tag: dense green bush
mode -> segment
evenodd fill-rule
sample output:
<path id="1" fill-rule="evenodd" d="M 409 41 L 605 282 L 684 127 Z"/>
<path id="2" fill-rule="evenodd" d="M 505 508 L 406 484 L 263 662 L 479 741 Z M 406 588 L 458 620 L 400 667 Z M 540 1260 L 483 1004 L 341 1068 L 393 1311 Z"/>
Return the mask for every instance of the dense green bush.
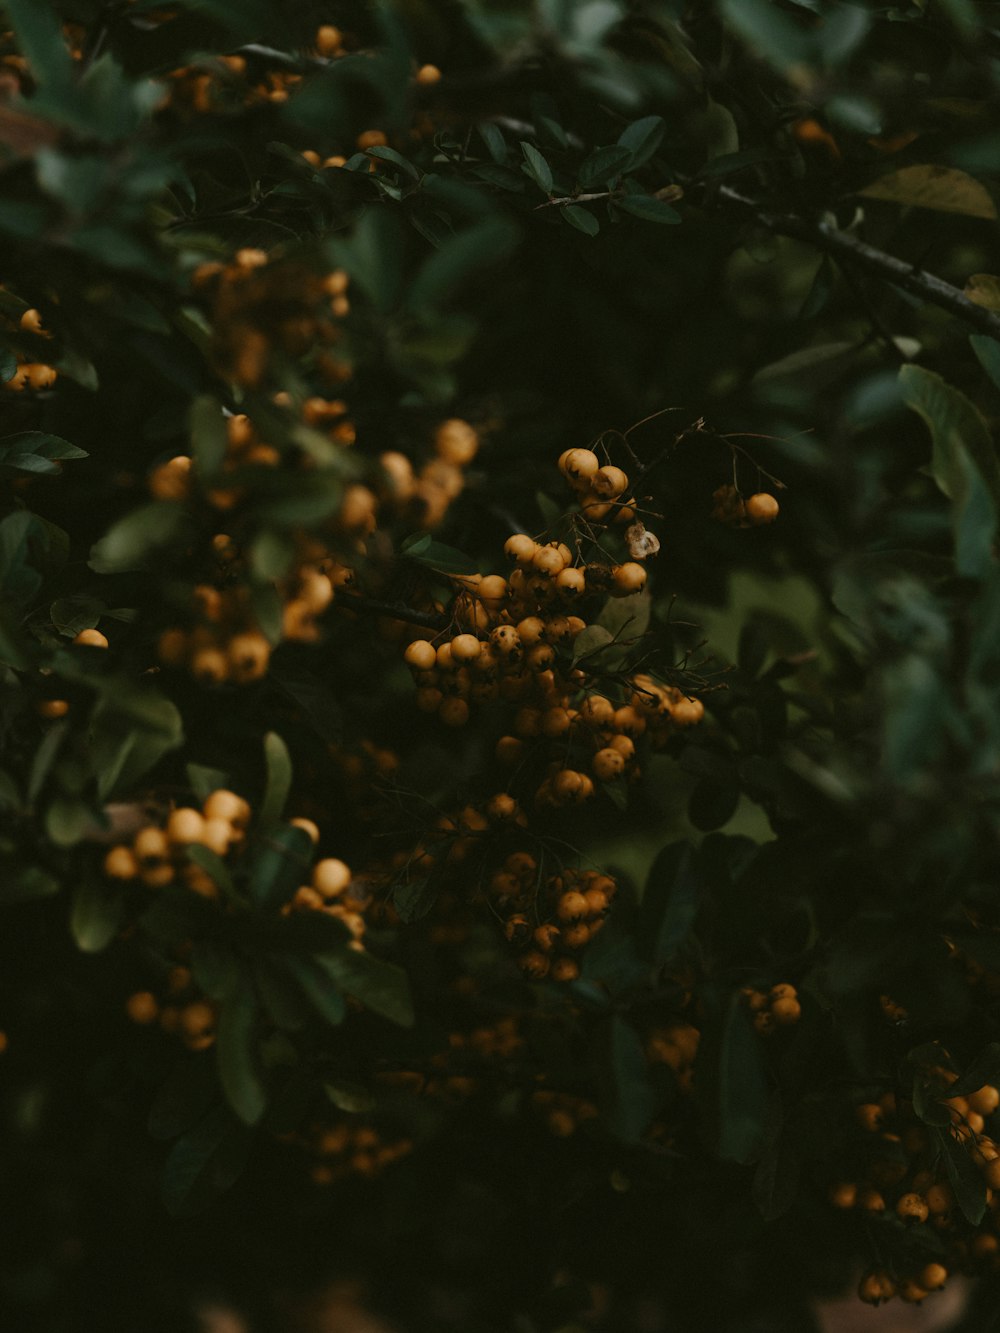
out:
<path id="1" fill-rule="evenodd" d="M 955 1272 L 973 1275 L 987 1304 L 998 1260 L 1000 1025 L 1000 465 L 990 431 L 1000 404 L 1000 282 L 996 267 L 1000 12 L 975 0 L 604 0 L 521 3 L 8 0 L 0 45 L 0 471 L 0 836 L 3 1228 L 0 1305 L 13 1329 L 183 1329 L 199 1292 L 223 1290 L 266 1328 L 281 1328 L 279 1295 L 347 1276 L 403 1328 L 482 1331 L 639 1327 L 804 1330 L 824 1293 L 921 1301 Z"/>

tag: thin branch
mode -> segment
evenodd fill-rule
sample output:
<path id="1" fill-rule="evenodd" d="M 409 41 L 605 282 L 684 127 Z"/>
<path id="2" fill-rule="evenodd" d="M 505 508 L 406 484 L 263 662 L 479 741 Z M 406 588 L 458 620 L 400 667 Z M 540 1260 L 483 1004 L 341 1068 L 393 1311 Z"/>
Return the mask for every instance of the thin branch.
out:
<path id="1" fill-rule="evenodd" d="M 338 589 L 334 605 L 362 613 L 384 616 L 394 619 L 401 620 L 427 629 L 442 630 L 450 623 L 448 618 L 438 613 L 419 610 L 403 604 L 386 602 Z"/>
<path id="2" fill-rule="evenodd" d="M 717 198 L 751 216 L 770 231 L 810 244 L 841 260 L 880 277 L 947 310 L 982 332 L 1000 339 L 1000 315 L 970 300 L 962 291 L 927 271 L 876 248 L 823 220 L 808 220 L 787 214 L 775 213 L 728 186 L 720 186 L 716 193 Z"/>
<path id="3" fill-rule="evenodd" d="M 535 211 L 551 207 L 562 207 L 599 200 L 617 197 L 621 194 L 621 190 L 609 190 L 598 192 L 584 193 L 570 196 L 551 198 L 535 207 Z"/>

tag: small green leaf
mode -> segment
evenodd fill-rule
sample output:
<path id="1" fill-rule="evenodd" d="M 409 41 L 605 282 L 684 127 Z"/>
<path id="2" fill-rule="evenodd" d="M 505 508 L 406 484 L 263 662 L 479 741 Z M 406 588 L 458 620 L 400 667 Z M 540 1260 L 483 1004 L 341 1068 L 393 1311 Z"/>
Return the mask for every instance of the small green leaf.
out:
<path id="1" fill-rule="evenodd" d="M 298 887 L 308 882 L 313 858 L 313 845 L 308 833 L 304 829 L 290 825 L 273 825 L 264 832 L 256 846 L 250 870 L 249 885 L 252 901 L 260 907 L 274 909 L 284 905 L 294 894 Z"/>
<path id="2" fill-rule="evenodd" d="M 598 1037 L 599 1066 L 599 1085 L 603 1112 L 609 1128 L 613 1134 L 627 1142 L 639 1142 L 648 1127 L 655 1108 L 655 1097 L 648 1078 L 649 1068 L 639 1034 L 623 1017 L 616 1015 L 603 1025 Z"/>
<path id="3" fill-rule="evenodd" d="M 553 189 L 554 181 L 552 170 L 544 156 L 534 146 L 522 140 L 520 144 L 524 158 L 524 169 L 544 193 L 551 195 Z"/>
<path id="4" fill-rule="evenodd" d="M 251 1125 L 259 1121 L 267 1106 L 267 1095 L 260 1072 L 256 1046 L 257 1001 L 250 981 L 245 976 L 223 1002 L 219 1019 L 216 1047 L 219 1076 L 228 1101 L 241 1120 Z"/>
<path id="5" fill-rule="evenodd" d="M 633 155 L 629 148 L 620 144 L 597 148 L 581 163 L 577 170 L 577 182 L 586 191 L 597 184 L 609 184 L 618 177 L 625 168 L 631 165 Z"/>
<path id="6" fill-rule="evenodd" d="M 169 501 L 156 501 L 132 511 L 116 522 L 91 550 L 89 565 L 95 572 L 105 574 L 145 569 L 152 558 L 165 547 L 181 542 L 190 523 L 189 515 L 183 506 Z"/>
<path id="7" fill-rule="evenodd" d="M 731 1000 L 723 1034 L 719 1075 L 719 1110 L 720 1122 L 719 1155 L 725 1160 L 747 1163 L 755 1160 L 763 1141 L 768 1105 L 768 1089 L 760 1049 L 760 1042 L 741 997 L 736 993 Z"/>
<path id="8" fill-rule="evenodd" d="M 84 880 L 74 891 L 70 917 L 70 929 L 77 946 L 85 952 L 100 952 L 115 938 L 122 920 L 124 901 L 121 890 L 104 882 L 95 876 Z"/>
<path id="9" fill-rule="evenodd" d="M 194 941 L 190 957 L 192 973 L 198 986 L 210 999 L 221 1001 L 234 991 L 240 979 L 237 959 L 231 947 L 221 939 L 204 938 Z"/>
<path id="10" fill-rule="evenodd" d="M 221 1106 L 212 1110 L 175 1144 L 165 1163 L 161 1189 L 164 1205 L 173 1217 L 182 1218 L 191 1217 L 204 1210 L 236 1181 L 246 1165 L 252 1141 L 252 1131 L 227 1108 Z"/>
<path id="11" fill-rule="evenodd" d="M 561 208 L 560 212 L 563 219 L 576 229 L 588 236 L 596 236 L 600 230 L 600 223 L 597 217 L 586 208 L 576 205 L 568 205 Z"/>
<path id="12" fill-rule="evenodd" d="M 228 452 L 228 433 L 221 405 L 212 395 L 199 395 L 193 402 L 190 411 L 190 429 L 193 455 L 199 474 L 206 479 L 214 478 L 220 470 Z"/>
<path id="13" fill-rule="evenodd" d="M 150 1108 L 147 1126 L 151 1137 L 160 1140 L 169 1140 L 189 1130 L 205 1116 L 217 1099 L 218 1091 L 212 1060 L 185 1053 L 177 1061 L 158 1091 Z"/>
<path id="14" fill-rule="evenodd" d="M 639 194 L 630 194 L 617 199 L 617 206 L 624 211 L 644 220 L 670 225 L 679 224 L 682 220 L 680 214 L 668 204 L 652 196 Z"/>
<path id="15" fill-rule="evenodd" d="M 619 136 L 618 143 L 631 151 L 630 170 L 634 170 L 641 166 L 654 155 L 664 136 L 666 127 L 663 119 L 656 115 L 645 117 L 630 124 Z"/>
<path id="16" fill-rule="evenodd" d="M 987 1194 L 986 1183 L 965 1146 L 954 1139 L 948 1129 L 939 1130 L 937 1137 L 941 1149 L 948 1178 L 962 1213 L 973 1226 L 978 1226 L 985 1214 L 987 1207 Z"/>
<path id="17" fill-rule="evenodd" d="M 409 979 L 404 970 L 367 952 L 358 952 L 345 948 L 335 953 L 324 953 L 316 960 L 342 990 L 362 1001 L 369 1009 L 392 1022 L 404 1026 L 412 1026 L 414 1022 L 414 1011 Z"/>
<path id="18" fill-rule="evenodd" d="M 347 1014 L 346 1002 L 339 985 L 316 959 L 290 957 L 284 960 L 284 966 L 293 977 L 316 1012 L 327 1023 L 335 1027 L 343 1022 Z"/>
<path id="19" fill-rule="evenodd" d="M 978 360 L 995 385 L 1000 389 L 1000 341 L 986 335 L 971 335 L 969 341 Z"/>
<path id="20" fill-rule="evenodd" d="M 258 812 L 259 827 L 266 828 L 275 823 L 281 818 L 292 785 L 292 768 L 290 755 L 286 743 L 276 732 L 268 732 L 264 739 L 264 745 L 267 775 L 264 796 Z"/>
<path id="21" fill-rule="evenodd" d="M 686 841 L 671 843 L 663 848 L 654 860 L 647 877 L 639 915 L 638 942 L 641 954 L 661 966 L 668 965 L 688 939 L 699 908 L 699 886 L 692 849 Z"/>

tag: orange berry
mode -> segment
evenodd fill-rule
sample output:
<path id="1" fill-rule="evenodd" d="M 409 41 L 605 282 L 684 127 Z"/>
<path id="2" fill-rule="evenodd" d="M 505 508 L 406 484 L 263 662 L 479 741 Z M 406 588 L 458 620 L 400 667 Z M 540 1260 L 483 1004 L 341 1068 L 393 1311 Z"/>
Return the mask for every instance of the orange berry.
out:
<path id="1" fill-rule="evenodd" d="M 592 770 L 595 777 L 602 781 L 609 781 L 619 777 L 625 770 L 625 757 L 616 749 L 607 747 L 596 752 L 592 760 Z"/>
<path id="2" fill-rule="evenodd" d="M 129 997 L 126 1003 L 126 1014 L 131 1021 L 140 1025 L 147 1025 L 156 1021 L 159 1016 L 159 1005 L 152 993 L 145 991 L 135 993 Z"/>
<path id="3" fill-rule="evenodd" d="M 138 860 L 133 850 L 126 846 L 121 845 L 111 848 L 107 853 L 103 862 L 104 873 L 110 878 L 124 880 L 131 880 L 138 876 L 140 868 Z"/>
<path id="4" fill-rule="evenodd" d="M 197 809 L 180 807 L 171 812 L 167 822 L 166 831 L 168 839 L 174 844 L 187 844 L 199 842 L 204 828 L 205 821 L 203 815 Z"/>
<path id="5" fill-rule="evenodd" d="M 97 629 L 85 629 L 78 633 L 73 639 L 73 643 L 88 646 L 92 646 L 102 648 L 106 648 L 109 646 L 107 638 Z"/>
<path id="6" fill-rule="evenodd" d="M 325 858 L 316 863 L 312 872 L 312 887 L 326 899 L 337 897 L 346 890 L 351 881 L 351 870 L 342 860 L 335 858 Z"/>
<path id="7" fill-rule="evenodd" d="M 613 571 L 613 592 L 617 595 L 628 595 L 640 591 L 646 585 L 647 575 L 646 569 L 640 564 L 636 562 L 626 562 L 616 566 Z"/>
<path id="8" fill-rule="evenodd" d="M 766 525 L 774 522 L 778 516 L 780 507 L 777 500 L 768 493 L 757 493 L 749 497 L 745 503 L 745 514 L 750 523 L 755 526 Z"/>

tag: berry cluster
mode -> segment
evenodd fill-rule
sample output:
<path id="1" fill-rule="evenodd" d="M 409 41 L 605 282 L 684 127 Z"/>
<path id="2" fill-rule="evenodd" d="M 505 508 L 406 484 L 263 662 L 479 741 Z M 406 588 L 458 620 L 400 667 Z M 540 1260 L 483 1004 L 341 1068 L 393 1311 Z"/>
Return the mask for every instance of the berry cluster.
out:
<path id="1" fill-rule="evenodd" d="M 728 526 L 739 528 L 763 526 L 773 523 L 779 515 L 779 505 L 775 497 L 766 492 L 757 492 L 745 498 L 735 485 L 723 485 L 712 494 L 714 503 L 711 516 L 714 520 Z"/>
<path id="2" fill-rule="evenodd" d="M 913 1099 L 890 1092 L 855 1107 L 855 1166 L 852 1173 L 832 1182 L 827 1193 L 832 1205 L 841 1210 L 854 1210 L 884 1227 L 887 1253 L 892 1253 L 892 1262 L 865 1274 L 858 1292 L 867 1303 L 878 1304 L 895 1296 L 915 1304 L 943 1286 L 950 1271 L 971 1271 L 1000 1262 L 1000 1232 L 996 1223 L 1000 1203 L 1000 1149 L 988 1130 L 1000 1103 L 1000 1090 L 989 1083 L 966 1095 L 948 1094 L 958 1076 L 943 1064 L 921 1069 L 916 1076 L 922 1105 L 931 1103 L 940 1108 L 941 1129 L 934 1130 L 915 1112 Z M 985 1215 L 977 1227 L 966 1220 L 955 1193 L 954 1178 L 968 1172 L 949 1169 L 949 1160 L 956 1152 L 968 1158 L 968 1167 L 981 1176 Z"/>
<path id="3" fill-rule="evenodd" d="M 504 935 L 516 951 L 520 969 L 534 981 L 549 977 L 556 981 L 573 981 L 579 974 L 578 954 L 603 926 L 617 892 L 617 883 L 607 874 L 568 868 L 538 883 L 535 859 L 522 851 L 507 856 L 502 868 L 490 880 L 490 892 L 496 911 L 504 921 Z"/>
<path id="4" fill-rule="evenodd" d="M 16 354 L 17 367 L 13 375 L 2 384 L 3 389 L 12 393 L 36 392 L 52 388 L 58 379 L 58 370 L 41 357 L 44 340 L 50 340 L 52 335 L 44 326 L 42 315 L 37 308 L 26 308 L 15 322 L 12 318 L 5 319 L 6 327 L 17 331 L 23 350 L 19 347 Z"/>
<path id="5" fill-rule="evenodd" d="M 788 983 L 779 983 L 764 991 L 747 986 L 741 992 L 744 1002 L 753 1015 L 754 1028 L 762 1035 L 770 1035 L 776 1028 L 792 1026 L 797 1023 L 801 1015 L 801 1006 L 795 987 Z"/>

